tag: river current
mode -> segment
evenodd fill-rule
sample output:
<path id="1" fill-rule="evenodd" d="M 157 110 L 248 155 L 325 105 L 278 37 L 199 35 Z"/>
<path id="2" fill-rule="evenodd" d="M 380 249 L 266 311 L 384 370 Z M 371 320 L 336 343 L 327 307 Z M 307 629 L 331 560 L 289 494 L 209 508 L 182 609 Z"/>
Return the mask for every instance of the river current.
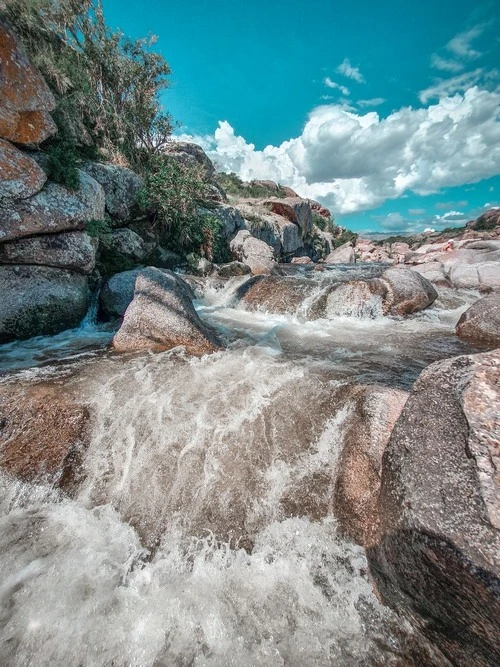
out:
<path id="1" fill-rule="evenodd" d="M 346 308 L 328 319 L 308 321 L 303 306 L 290 313 L 249 312 L 233 299 L 241 279 L 231 279 L 225 286 L 209 285 L 195 304 L 201 317 L 218 330 L 228 349 L 202 358 L 191 358 L 178 349 L 158 354 L 116 355 L 106 349 L 113 333 L 109 325 L 96 325 L 89 317 L 77 331 L 0 346 L 0 383 L 51 381 L 64 382 L 89 407 L 92 417 L 92 438 L 83 460 L 81 482 L 67 494 L 43 483 L 29 485 L 0 472 L 0 661 L 1 665 L 195 666 L 418 665 L 430 650 L 405 622 L 378 601 L 369 580 L 364 549 L 340 537 L 330 505 L 344 429 L 352 405 L 336 405 L 331 396 L 342 383 L 376 384 L 409 390 L 422 369 L 436 360 L 472 351 L 453 334 L 458 317 L 477 297 L 477 293 L 442 289 L 434 306 L 403 320 Z"/>

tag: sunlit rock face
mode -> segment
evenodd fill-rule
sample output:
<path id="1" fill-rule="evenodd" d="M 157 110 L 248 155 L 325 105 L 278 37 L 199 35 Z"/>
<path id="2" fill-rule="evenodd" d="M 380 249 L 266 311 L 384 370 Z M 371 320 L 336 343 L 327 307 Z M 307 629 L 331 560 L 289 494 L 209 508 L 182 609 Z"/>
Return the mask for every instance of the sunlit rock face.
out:
<path id="1" fill-rule="evenodd" d="M 500 347 L 500 293 L 496 292 L 485 297 L 472 304 L 468 310 L 463 314 L 457 324 L 456 329 L 457 335 L 465 339 L 470 340 L 477 344 L 482 345 L 496 347 Z"/>
<path id="2" fill-rule="evenodd" d="M 481 666 L 497 664 L 500 660 L 500 636 L 498 622 L 500 614 L 500 483 L 498 473 L 500 461 L 500 351 L 458 357 L 433 364 L 421 374 L 414 387 L 392 434 L 383 460 L 382 483 L 379 501 L 379 526 L 374 532 L 368 553 L 371 571 L 379 591 L 385 601 L 412 616 L 422 629 L 454 664 Z"/>

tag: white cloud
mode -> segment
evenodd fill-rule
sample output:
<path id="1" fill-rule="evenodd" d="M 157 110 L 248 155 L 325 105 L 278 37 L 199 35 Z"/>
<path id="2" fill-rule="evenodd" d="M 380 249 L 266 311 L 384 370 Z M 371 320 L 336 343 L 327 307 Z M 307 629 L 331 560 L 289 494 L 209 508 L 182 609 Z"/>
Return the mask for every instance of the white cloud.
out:
<path id="1" fill-rule="evenodd" d="M 380 106 L 380 105 L 385 103 L 387 99 L 380 97 L 368 99 L 363 100 L 359 100 L 357 103 L 360 107 L 371 107 Z"/>
<path id="2" fill-rule="evenodd" d="M 437 79 L 433 85 L 424 90 L 419 93 L 419 99 L 424 105 L 433 99 L 438 99 L 452 95 L 459 92 L 464 92 L 474 86 L 491 87 L 497 87 L 499 71 L 495 69 L 491 70 L 485 70 L 480 67 L 475 70 L 458 75 L 449 79 Z"/>
<path id="3" fill-rule="evenodd" d="M 235 171 L 243 180 L 270 179 L 291 186 L 303 196 L 317 198 L 339 215 L 375 208 L 387 200 L 401 198 L 408 191 L 423 195 L 438 192 L 441 188 L 473 183 L 500 173 L 500 123 L 497 119 L 500 92 L 491 92 L 474 87 L 463 94 L 445 98 L 433 105 L 416 109 L 406 107 L 381 119 L 376 112 L 357 113 L 339 104 L 324 104 L 312 110 L 300 136 L 257 151 L 255 146 L 236 134 L 228 122 L 222 121 L 211 140 L 209 154 L 224 171 Z M 206 147 L 208 138 L 202 138 Z"/>
<path id="4" fill-rule="evenodd" d="M 349 96 L 350 92 L 348 88 L 333 81 L 330 77 L 326 77 L 324 80 L 324 84 L 329 88 L 333 89 L 337 89 L 345 96 Z"/>
<path id="5" fill-rule="evenodd" d="M 455 60 L 447 59 L 442 57 L 437 54 L 433 54 L 431 57 L 431 66 L 435 68 L 443 71 L 455 73 L 458 72 L 464 68 L 463 64 Z"/>
<path id="6" fill-rule="evenodd" d="M 343 62 L 337 67 L 336 71 L 344 76 L 353 80 L 359 83 L 365 83 L 365 80 L 358 67 L 352 66 L 349 59 L 345 58 Z"/>
<path id="7" fill-rule="evenodd" d="M 457 56 L 462 58 L 473 59 L 479 57 L 482 53 L 472 48 L 472 44 L 477 38 L 481 36 L 489 24 L 487 23 L 483 23 L 475 26 L 466 31 L 459 33 L 448 42 L 446 49 Z"/>
<path id="8" fill-rule="evenodd" d="M 413 209 L 408 209 L 408 213 L 411 215 L 415 215 L 420 216 L 425 215 L 426 211 L 426 209 L 420 208 L 411 208 Z"/>

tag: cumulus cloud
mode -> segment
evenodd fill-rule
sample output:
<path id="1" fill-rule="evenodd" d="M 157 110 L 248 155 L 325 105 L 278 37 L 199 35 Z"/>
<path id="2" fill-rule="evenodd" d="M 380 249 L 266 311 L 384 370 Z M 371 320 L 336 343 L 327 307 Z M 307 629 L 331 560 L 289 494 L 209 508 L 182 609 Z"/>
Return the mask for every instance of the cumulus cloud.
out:
<path id="1" fill-rule="evenodd" d="M 365 79 L 361 73 L 358 67 L 352 66 L 349 59 L 345 58 L 343 62 L 337 67 L 336 71 L 344 76 L 353 80 L 359 83 L 365 83 Z"/>
<path id="2" fill-rule="evenodd" d="M 348 88 L 333 81 L 330 77 L 326 77 L 324 80 L 324 84 L 329 88 L 333 89 L 337 89 L 345 96 L 349 96 L 350 92 Z"/>
<path id="3" fill-rule="evenodd" d="M 375 208 L 387 200 L 400 198 L 409 191 L 422 195 L 438 192 L 441 188 L 473 183 L 500 173 L 500 123 L 498 119 L 499 93 L 473 87 L 464 93 L 441 99 L 433 105 L 416 109 L 407 106 L 382 119 L 375 111 L 359 113 L 337 104 L 320 105 L 311 111 L 300 136 L 260 150 L 237 134 L 227 121 L 220 122 L 214 136 L 202 138 L 202 142 L 211 157 L 223 171 L 233 171 L 245 180 L 270 179 L 292 187 L 303 196 L 318 199 L 339 215 Z"/>

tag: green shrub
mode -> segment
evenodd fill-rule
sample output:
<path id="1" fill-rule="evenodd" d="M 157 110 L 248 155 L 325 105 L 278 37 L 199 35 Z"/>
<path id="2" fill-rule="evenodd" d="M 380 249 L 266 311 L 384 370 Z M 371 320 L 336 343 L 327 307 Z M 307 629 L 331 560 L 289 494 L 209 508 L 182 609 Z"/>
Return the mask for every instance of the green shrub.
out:
<path id="1" fill-rule="evenodd" d="M 62 185 L 71 190 L 78 190 L 80 186 L 80 179 L 78 171 L 78 167 L 81 162 L 74 146 L 71 142 L 63 140 L 54 140 L 45 149 L 47 157 L 46 169 L 49 180 L 53 181 Z"/>
<path id="2" fill-rule="evenodd" d="M 266 219 L 262 217 L 257 214 L 249 214 L 245 216 L 245 220 L 250 223 L 250 231 L 255 233 L 261 231 L 268 230 L 272 229 L 269 223 Z"/>
<path id="3" fill-rule="evenodd" d="M 474 224 L 473 228 L 478 231 L 489 231 L 495 228 L 497 223 L 492 219 L 488 220 L 480 216 Z"/>
<path id="4" fill-rule="evenodd" d="M 110 225 L 108 220 L 104 219 L 93 219 L 86 222 L 86 231 L 89 236 L 105 241 L 109 241 L 111 237 L 112 233 L 112 229 Z"/>
<path id="5" fill-rule="evenodd" d="M 255 183 L 255 181 L 245 182 L 234 173 L 227 174 L 223 173 L 217 173 L 216 179 L 219 184 L 227 194 L 243 198 L 254 198 L 263 199 L 273 197 L 284 198 L 288 196 L 282 186 L 278 184 L 278 189 Z"/>
<path id="6" fill-rule="evenodd" d="M 344 244 L 349 242 L 355 244 L 358 237 L 358 234 L 349 230 L 344 229 L 339 236 L 333 239 L 334 247 L 336 248 Z"/>

